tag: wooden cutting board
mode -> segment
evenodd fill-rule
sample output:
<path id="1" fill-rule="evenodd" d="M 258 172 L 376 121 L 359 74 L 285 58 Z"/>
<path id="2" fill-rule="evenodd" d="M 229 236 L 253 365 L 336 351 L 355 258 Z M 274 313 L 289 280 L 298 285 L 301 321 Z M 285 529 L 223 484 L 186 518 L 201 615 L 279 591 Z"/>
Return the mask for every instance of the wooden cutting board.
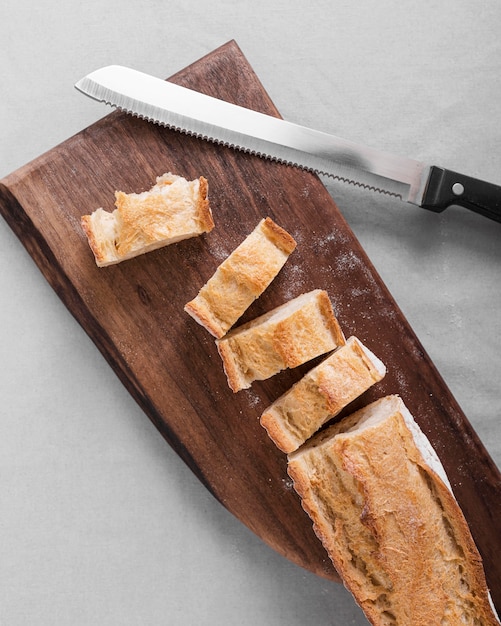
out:
<path id="1" fill-rule="evenodd" d="M 487 576 L 497 606 L 501 609 L 501 496 L 501 476 L 320 180 L 314 175 L 211 144 L 157 126 L 119 112 L 114 112 L 0 181 L 0 211 L 62 300 L 92 339 L 107 361 L 162 435 L 212 493 L 231 512 L 274 549 L 292 561 L 320 575 L 338 580 L 288 479 L 285 455 L 278 451 L 259 424 L 260 413 L 312 365 L 288 371 L 234 395 L 228 386 L 213 338 L 182 310 L 223 259 L 235 248 L 265 215 L 271 217 L 294 236 L 299 245 L 267 292 L 246 312 L 243 322 L 309 289 L 326 288 L 346 336 L 355 334 L 385 362 L 388 376 L 353 404 L 351 410 L 388 393 L 400 394 L 437 450 L 484 559 Z M 170 171 L 191 179 L 203 174 L 209 180 L 211 205 L 217 227 L 210 233 L 108 268 L 97 268 L 79 223 L 81 215 L 101 206 L 112 211 L 116 189 L 134 193 L 150 188 L 157 175 Z M 230 42 L 172 77 L 171 81 L 278 117 L 278 112 L 235 42 Z"/>

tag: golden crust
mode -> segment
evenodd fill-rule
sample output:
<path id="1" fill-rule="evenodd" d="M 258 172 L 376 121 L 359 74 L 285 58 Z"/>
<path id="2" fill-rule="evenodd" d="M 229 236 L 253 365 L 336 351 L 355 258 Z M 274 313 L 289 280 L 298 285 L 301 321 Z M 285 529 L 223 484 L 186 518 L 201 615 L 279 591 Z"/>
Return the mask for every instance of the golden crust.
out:
<path id="1" fill-rule="evenodd" d="M 485 626 L 499 625 L 490 605 L 481 559 L 461 510 L 443 479 L 447 480 L 438 458 L 398 396 L 388 396 L 372 404 L 319 434 L 289 457 L 288 470 L 305 510 L 312 519 L 315 531 L 324 545 L 338 572 L 369 620 L 376 626 L 407 624 L 426 626 L 430 624 L 481 624 Z"/>
<path id="2" fill-rule="evenodd" d="M 90 215 L 85 215 L 81 217 L 81 225 L 84 232 L 87 237 L 89 245 L 94 255 L 97 264 L 100 265 L 105 262 L 105 257 L 99 245 L 93 229 Z"/>
<path id="3" fill-rule="evenodd" d="M 213 275 L 200 290 L 196 297 L 185 305 L 185 311 L 217 338 L 223 337 L 258 296 L 259 297 L 270 284 L 281 269 L 296 246 L 296 242 L 288 233 L 269 218 L 260 221 L 256 227 L 245 239 L 219 266 Z"/>
<path id="4" fill-rule="evenodd" d="M 276 246 L 284 251 L 288 256 L 292 253 L 296 247 L 297 243 L 291 235 L 281 227 L 274 222 L 270 217 L 266 217 L 263 222 L 262 227 L 268 238 L 275 243 Z"/>
<path id="5" fill-rule="evenodd" d="M 196 212 L 198 216 L 201 232 L 210 232 L 215 226 L 210 206 L 210 202 L 208 196 L 208 182 L 206 178 L 201 175 L 198 180 L 199 182 L 199 190 L 196 201 Z"/>
<path id="6" fill-rule="evenodd" d="M 334 315 L 327 293 L 318 289 L 304 294 L 233 330 L 221 339 L 216 340 L 230 388 L 235 392 L 250 387 L 253 381 L 267 379 L 284 369 L 295 367 L 336 348 L 345 342 L 344 336 Z M 330 303 L 326 306 L 325 299 Z"/>
<path id="7" fill-rule="evenodd" d="M 235 392 L 250 386 L 238 366 L 238 359 L 236 356 L 235 352 L 238 348 L 225 341 L 222 342 L 216 341 L 218 351 L 222 359 L 224 371 L 226 375 L 230 388 Z"/>
<path id="8" fill-rule="evenodd" d="M 290 368 L 296 367 L 315 357 L 325 353 L 345 343 L 345 339 L 339 324 L 333 312 L 332 306 L 327 292 L 323 290 L 315 290 L 313 298 L 291 315 L 277 322 L 273 337 L 274 348 L 282 357 L 285 367 Z"/>
<path id="9" fill-rule="evenodd" d="M 114 264 L 190 237 L 194 237 L 211 230 L 214 226 L 208 198 L 208 183 L 204 177 L 190 181 L 169 172 L 157 178 L 156 183 L 148 192 L 126 194 L 121 191 L 115 192 L 115 211 L 109 212 L 99 209 L 81 218 L 81 223 L 98 266 Z"/>
<path id="10" fill-rule="evenodd" d="M 215 337 L 221 337 L 224 333 L 220 325 L 215 321 L 211 311 L 203 301 L 194 299 L 186 304 L 184 308 L 185 311 L 202 326 L 207 330 Z"/>
<path id="11" fill-rule="evenodd" d="M 323 425 L 374 384 L 382 379 L 386 371 L 384 366 L 356 337 L 350 337 L 345 344 L 311 370 L 299 381 L 265 410 L 260 419 L 261 424 L 279 449 L 286 453 L 290 453 L 299 447 Z"/>

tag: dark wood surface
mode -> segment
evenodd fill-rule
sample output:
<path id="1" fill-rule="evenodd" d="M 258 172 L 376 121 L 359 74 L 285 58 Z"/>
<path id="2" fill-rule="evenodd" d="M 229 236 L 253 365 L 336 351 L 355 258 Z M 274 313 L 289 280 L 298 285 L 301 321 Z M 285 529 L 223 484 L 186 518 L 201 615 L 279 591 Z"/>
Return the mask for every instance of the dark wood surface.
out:
<path id="1" fill-rule="evenodd" d="M 0 211 L 62 300 L 92 339 L 118 376 L 163 436 L 212 493 L 231 512 L 274 549 L 292 561 L 320 575 L 338 579 L 314 533 L 286 474 L 286 456 L 277 450 L 258 423 L 261 412 L 317 361 L 253 385 L 252 389 L 233 394 L 228 387 L 213 338 L 182 310 L 219 264 L 265 215 L 273 218 L 296 238 L 299 245 L 275 281 L 242 318 L 243 322 L 313 287 L 327 290 L 346 336 L 355 334 L 384 361 L 389 371 L 385 379 L 350 406 L 350 411 L 387 393 L 399 393 L 439 453 L 482 555 L 488 579 L 497 607 L 501 608 L 501 529 L 501 475 L 318 177 L 177 133 L 115 111 L 0 181 Z M 157 176 L 169 170 L 191 179 L 203 174 L 209 181 L 210 197 L 216 228 L 210 233 L 108 268 L 97 268 L 79 223 L 80 216 L 100 206 L 112 210 L 115 189 L 134 193 L 149 188 Z M 235 42 L 230 42 L 172 77 L 171 81 L 273 115 L 279 114 Z"/>

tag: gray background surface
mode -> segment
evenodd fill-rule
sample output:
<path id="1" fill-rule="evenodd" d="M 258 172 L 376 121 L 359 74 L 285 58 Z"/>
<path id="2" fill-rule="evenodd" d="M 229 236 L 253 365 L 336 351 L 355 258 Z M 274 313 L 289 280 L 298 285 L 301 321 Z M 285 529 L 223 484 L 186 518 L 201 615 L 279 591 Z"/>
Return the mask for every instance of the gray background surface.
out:
<path id="1" fill-rule="evenodd" d="M 170 449 L 131 398 L 80 327 L 68 313 L 5 222 L 0 219 L 0 623 L 8 626 L 85 625 L 136 626 L 176 625 L 361 626 L 368 622 L 343 587 L 313 576 L 274 553 L 229 514 L 211 497 Z M 501 5 L 498 0 L 344 1 L 159 1 L 89 0 L 79 5 L 48 1 L 4 0 L 0 6 L 0 178 L 11 172 L 111 111 L 74 91 L 73 84 L 87 72 L 112 62 L 127 65 L 165 78 L 232 38 L 237 41 L 284 118 L 500 183 L 501 43 Z M 500 390 L 501 353 L 501 225 L 455 207 L 437 215 L 349 187 L 327 183 L 331 193 L 498 466 L 501 462 Z"/>

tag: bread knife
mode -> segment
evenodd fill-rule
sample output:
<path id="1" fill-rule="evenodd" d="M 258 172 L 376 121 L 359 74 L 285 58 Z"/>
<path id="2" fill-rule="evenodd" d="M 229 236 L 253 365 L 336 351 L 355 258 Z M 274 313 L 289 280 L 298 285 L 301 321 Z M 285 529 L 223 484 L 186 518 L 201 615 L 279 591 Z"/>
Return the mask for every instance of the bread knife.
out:
<path id="1" fill-rule="evenodd" d="M 110 65 L 90 73 L 75 84 L 77 89 L 90 97 L 147 120 L 193 136 L 333 178 L 357 186 L 394 197 L 437 213 L 452 205 L 459 205 L 501 223 L 501 186 L 490 183 L 443 168 L 385 152 L 221 100 L 124 66 Z"/>

